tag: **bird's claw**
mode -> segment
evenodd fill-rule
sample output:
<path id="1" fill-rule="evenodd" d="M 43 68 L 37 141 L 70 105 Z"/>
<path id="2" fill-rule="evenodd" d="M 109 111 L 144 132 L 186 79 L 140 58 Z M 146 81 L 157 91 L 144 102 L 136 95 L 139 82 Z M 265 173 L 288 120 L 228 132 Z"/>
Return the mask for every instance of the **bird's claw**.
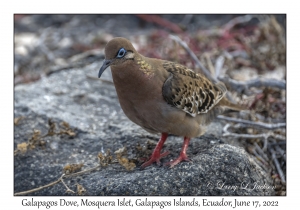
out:
<path id="1" fill-rule="evenodd" d="M 171 152 L 168 151 L 160 154 L 152 154 L 149 160 L 142 164 L 141 167 L 143 170 L 146 167 L 151 165 L 152 163 L 156 162 L 159 167 L 161 164 L 160 159 L 166 156 Z"/>
<path id="2" fill-rule="evenodd" d="M 185 155 L 180 155 L 178 158 L 172 161 L 165 163 L 164 166 L 170 166 L 170 168 L 174 167 L 174 166 L 183 161 L 191 162 L 192 160 Z"/>

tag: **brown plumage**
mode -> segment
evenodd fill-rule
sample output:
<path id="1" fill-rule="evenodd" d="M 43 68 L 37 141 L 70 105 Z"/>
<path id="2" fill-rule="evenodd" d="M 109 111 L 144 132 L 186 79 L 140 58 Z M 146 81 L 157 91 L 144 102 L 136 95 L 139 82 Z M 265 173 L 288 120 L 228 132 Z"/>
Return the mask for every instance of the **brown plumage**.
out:
<path id="1" fill-rule="evenodd" d="M 128 40 L 124 38 L 114 38 L 105 46 L 105 60 L 99 72 L 99 77 L 109 65 L 111 68 L 113 79 L 121 106 L 126 116 L 132 121 L 151 133 L 161 133 L 162 135 L 150 159 L 142 165 L 142 168 L 148 166 L 154 162 L 160 163 L 159 159 L 169 154 L 166 152 L 161 154 L 162 147 L 169 133 L 171 134 L 184 137 L 184 143 L 179 157 L 168 164 L 172 167 L 180 162 L 189 160 L 186 154 L 186 149 L 191 138 L 205 134 L 205 128 L 217 114 L 221 114 L 225 107 L 236 110 L 240 110 L 244 108 L 230 102 L 224 97 L 227 90 L 223 83 L 219 83 L 215 84 L 202 75 L 196 73 L 184 66 L 168 61 L 145 57 L 139 54 Z"/>

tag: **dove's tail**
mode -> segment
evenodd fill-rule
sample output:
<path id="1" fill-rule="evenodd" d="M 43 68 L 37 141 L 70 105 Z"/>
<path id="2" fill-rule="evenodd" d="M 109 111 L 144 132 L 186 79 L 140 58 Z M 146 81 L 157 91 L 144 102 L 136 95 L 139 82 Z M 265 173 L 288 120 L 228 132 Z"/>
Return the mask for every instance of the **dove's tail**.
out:
<path id="1" fill-rule="evenodd" d="M 217 104 L 220 106 L 222 106 L 232 110 L 240 111 L 243 110 L 249 110 L 249 104 L 247 101 L 246 104 L 244 100 L 243 103 L 236 104 L 231 102 L 227 99 L 225 97 Z"/>

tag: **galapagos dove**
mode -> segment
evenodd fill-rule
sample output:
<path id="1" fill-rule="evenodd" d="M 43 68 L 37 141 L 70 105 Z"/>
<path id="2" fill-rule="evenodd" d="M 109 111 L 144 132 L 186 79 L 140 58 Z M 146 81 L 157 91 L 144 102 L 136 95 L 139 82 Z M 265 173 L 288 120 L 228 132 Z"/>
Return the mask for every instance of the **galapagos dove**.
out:
<path id="1" fill-rule="evenodd" d="M 140 167 L 144 168 L 155 162 L 160 165 L 160 159 L 170 153 L 168 152 L 161 153 L 163 145 L 169 134 L 184 137 L 184 142 L 179 157 L 172 161 L 167 163 L 171 168 L 182 161 L 189 161 L 186 151 L 191 138 L 200 136 L 204 134 L 206 126 L 213 120 L 215 116 L 223 112 L 227 108 L 235 110 L 239 110 L 244 109 L 239 105 L 230 102 L 224 97 L 227 90 L 223 83 L 217 83 L 215 84 L 202 74 L 198 74 L 184 66 L 173 62 L 157 59 L 145 57 L 137 52 L 129 40 L 119 37 L 117 37 L 108 42 L 105 48 L 105 59 L 102 66 L 99 71 L 98 77 L 100 78 L 105 69 L 110 66 L 114 83 L 121 107 L 128 118 L 135 123 L 150 133 L 161 133 L 161 137 L 150 158 Z"/>

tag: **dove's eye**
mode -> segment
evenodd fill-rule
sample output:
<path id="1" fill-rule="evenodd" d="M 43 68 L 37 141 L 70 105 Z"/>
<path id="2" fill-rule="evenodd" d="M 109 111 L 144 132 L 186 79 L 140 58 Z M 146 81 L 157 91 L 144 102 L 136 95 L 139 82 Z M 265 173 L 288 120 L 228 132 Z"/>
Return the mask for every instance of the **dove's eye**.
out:
<path id="1" fill-rule="evenodd" d="M 124 48 L 120 48 L 119 52 L 118 50 L 117 58 L 121 58 L 124 57 L 125 53 L 126 55 L 126 50 Z"/>

